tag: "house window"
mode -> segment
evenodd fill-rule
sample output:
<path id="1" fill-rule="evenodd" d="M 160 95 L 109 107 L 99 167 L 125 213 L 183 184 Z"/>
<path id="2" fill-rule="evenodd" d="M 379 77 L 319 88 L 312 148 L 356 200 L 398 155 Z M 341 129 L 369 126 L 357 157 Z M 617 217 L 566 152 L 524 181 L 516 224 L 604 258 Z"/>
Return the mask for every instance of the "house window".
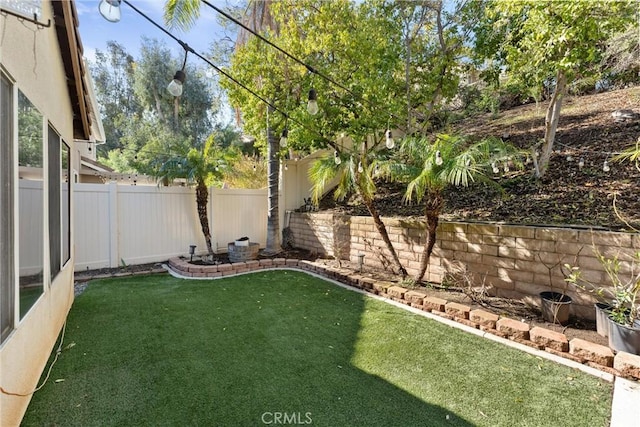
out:
<path id="1" fill-rule="evenodd" d="M 43 292 L 44 262 L 44 224 L 43 137 L 44 123 L 42 115 L 23 93 L 18 91 L 18 153 L 19 177 L 18 194 L 19 206 L 18 210 L 19 220 L 19 284 L 20 318 L 24 316 Z"/>
<path id="2" fill-rule="evenodd" d="M 66 143 L 62 142 L 61 165 L 61 221 L 62 232 L 61 236 L 62 240 L 62 265 L 65 265 L 70 258 L 71 237 L 70 230 L 70 208 L 71 186 L 71 181 L 70 176 L 71 172 L 70 165 L 70 148 Z"/>
<path id="3" fill-rule="evenodd" d="M 11 83 L 5 76 L 0 74 L 1 79 L 0 86 L 0 223 L 0 344 L 4 341 L 13 329 L 15 300 L 14 265 L 13 198 L 13 112 L 13 88 Z"/>
<path id="4" fill-rule="evenodd" d="M 52 282 L 61 269 L 62 258 L 61 227 L 61 142 L 60 137 L 54 129 L 49 125 L 48 130 L 48 183 L 49 217 L 49 242 L 50 264 L 50 273 Z"/>

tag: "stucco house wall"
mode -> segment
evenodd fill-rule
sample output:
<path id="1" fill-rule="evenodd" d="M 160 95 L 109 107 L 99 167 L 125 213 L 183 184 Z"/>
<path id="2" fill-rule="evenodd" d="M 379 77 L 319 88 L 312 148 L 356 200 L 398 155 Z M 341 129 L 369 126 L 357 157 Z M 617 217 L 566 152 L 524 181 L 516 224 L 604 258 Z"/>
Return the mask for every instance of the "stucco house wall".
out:
<path id="1" fill-rule="evenodd" d="M 0 71 L 12 84 L 14 104 L 13 119 L 14 123 L 13 144 L 17 147 L 17 95 L 20 90 L 44 117 L 44 177 L 47 173 L 47 126 L 54 128 L 70 149 L 71 170 L 80 170 L 79 155 L 73 141 L 77 139 L 90 139 L 87 124 L 91 122 L 83 88 L 68 82 L 76 82 L 83 78 L 78 62 L 81 58 L 81 45 L 77 36 L 77 16 L 74 3 L 70 1 L 53 2 L 49 0 L 42 0 L 39 21 L 43 23 L 51 22 L 50 27 L 42 27 L 26 20 L 22 21 L 8 13 L 0 17 Z M 44 255 L 43 292 L 26 314 L 20 319 L 20 304 L 18 294 L 18 277 L 14 278 L 15 315 L 11 333 L 0 343 L 0 385 L 4 391 L 0 393 L 0 426 L 18 426 L 31 398 L 30 392 L 35 388 L 64 323 L 73 300 L 73 280 L 74 252 L 72 243 L 69 249 L 70 259 L 61 267 L 61 271 L 51 280 L 49 272 L 50 259 L 49 248 L 48 203 L 47 185 L 45 179 L 44 188 L 43 248 Z M 14 174 L 14 230 L 19 230 L 18 197 L 18 174 L 17 159 L 13 158 Z M 19 269 L 18 259 L 19 249 L 18 238 L 15 236 L 15 277 Z M 70 215 L 73 216 L 73 197 L 71 197 Z M 73 229 L 69 240 L 73 242 Z M 16 148 L 13 157 L 18 157 Z M 72 229 L 73 217 L 70 221 Z"/>

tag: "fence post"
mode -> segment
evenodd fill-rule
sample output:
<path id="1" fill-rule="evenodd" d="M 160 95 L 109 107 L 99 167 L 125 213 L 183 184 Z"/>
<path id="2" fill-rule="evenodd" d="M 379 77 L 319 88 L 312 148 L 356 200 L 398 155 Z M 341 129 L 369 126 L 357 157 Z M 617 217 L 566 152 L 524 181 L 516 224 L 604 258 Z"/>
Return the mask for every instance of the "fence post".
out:
<path id="1" fill-rule="evenodd" d="M 118 247 L 119 243 L 118 197 L 118 186 L 116 182 L 111 182 L 108 184 L 109 192 L 109 210 L 108 214 L 109 222 L 109 251 L 110 267 L 118 267 L 119 265 Z"/>

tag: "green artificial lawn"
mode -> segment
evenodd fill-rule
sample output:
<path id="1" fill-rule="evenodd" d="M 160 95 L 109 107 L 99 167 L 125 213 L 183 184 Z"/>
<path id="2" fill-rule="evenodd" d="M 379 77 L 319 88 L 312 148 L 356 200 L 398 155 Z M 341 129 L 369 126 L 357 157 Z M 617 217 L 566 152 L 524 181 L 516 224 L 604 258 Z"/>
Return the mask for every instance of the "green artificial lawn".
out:
<path id="1" fill-rule="evenodd" d="M 588 375 L 447 326 L 299 272 L 267 271 L 212 281 L 187 281 L 161 275 L 94 281 L 75 301 L 68 319 L 64 349 L 45 387 L 34 395 L 23 425 L 98 426 L 112 425 L 243 426 L 287 424 L 329 426 L 559 426 L 606 426 L 610 414 L 612 385 Z"/>

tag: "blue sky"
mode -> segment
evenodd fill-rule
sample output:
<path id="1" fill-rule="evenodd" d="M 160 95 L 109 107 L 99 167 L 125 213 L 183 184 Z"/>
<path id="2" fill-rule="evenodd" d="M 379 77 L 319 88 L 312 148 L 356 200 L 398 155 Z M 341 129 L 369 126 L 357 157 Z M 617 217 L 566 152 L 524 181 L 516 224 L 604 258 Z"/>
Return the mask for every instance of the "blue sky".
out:
<path id="1" fill-rule="evenodd" d="M 182 48 L 174 41 L 146 20 L 124 2 L 121 6 L 122 19 L 117 23 L 110 23 L 101 16 L 98 10 L 99 0 L 76 0 L 76 8 L 78 12 L 80 24 L 79 28 L 84 50 L 84 56 L 90 60 L 94 60 L 96 49 L 103 51 L 106 49 L 106 42 L 110 40 L 116 41 L 125 47 L 127 51 L 137 58 L 141 42 L 141 36 L 155 38 L 166 43 L 177 55 L 182 55 Z M 200 53 L 207 53 L 211 44 L 223 38 L 225 34 L 217 22 L 217 13 L 203 3 L 201 10 L 201 15 L 196 24 L 190 31 L 185 33 L 178 30 L 169 30 L 175 35 L 187 43 L 196 51 Z M 129 0 L 133 5 L 154 20 L 164 26 L 163 17 L 164 0 Z M 211 3 L 222 8 L 227 2 L 223 0 L 210 0 Z M 238 4 L 234 0 L 231 4 Z"/>

